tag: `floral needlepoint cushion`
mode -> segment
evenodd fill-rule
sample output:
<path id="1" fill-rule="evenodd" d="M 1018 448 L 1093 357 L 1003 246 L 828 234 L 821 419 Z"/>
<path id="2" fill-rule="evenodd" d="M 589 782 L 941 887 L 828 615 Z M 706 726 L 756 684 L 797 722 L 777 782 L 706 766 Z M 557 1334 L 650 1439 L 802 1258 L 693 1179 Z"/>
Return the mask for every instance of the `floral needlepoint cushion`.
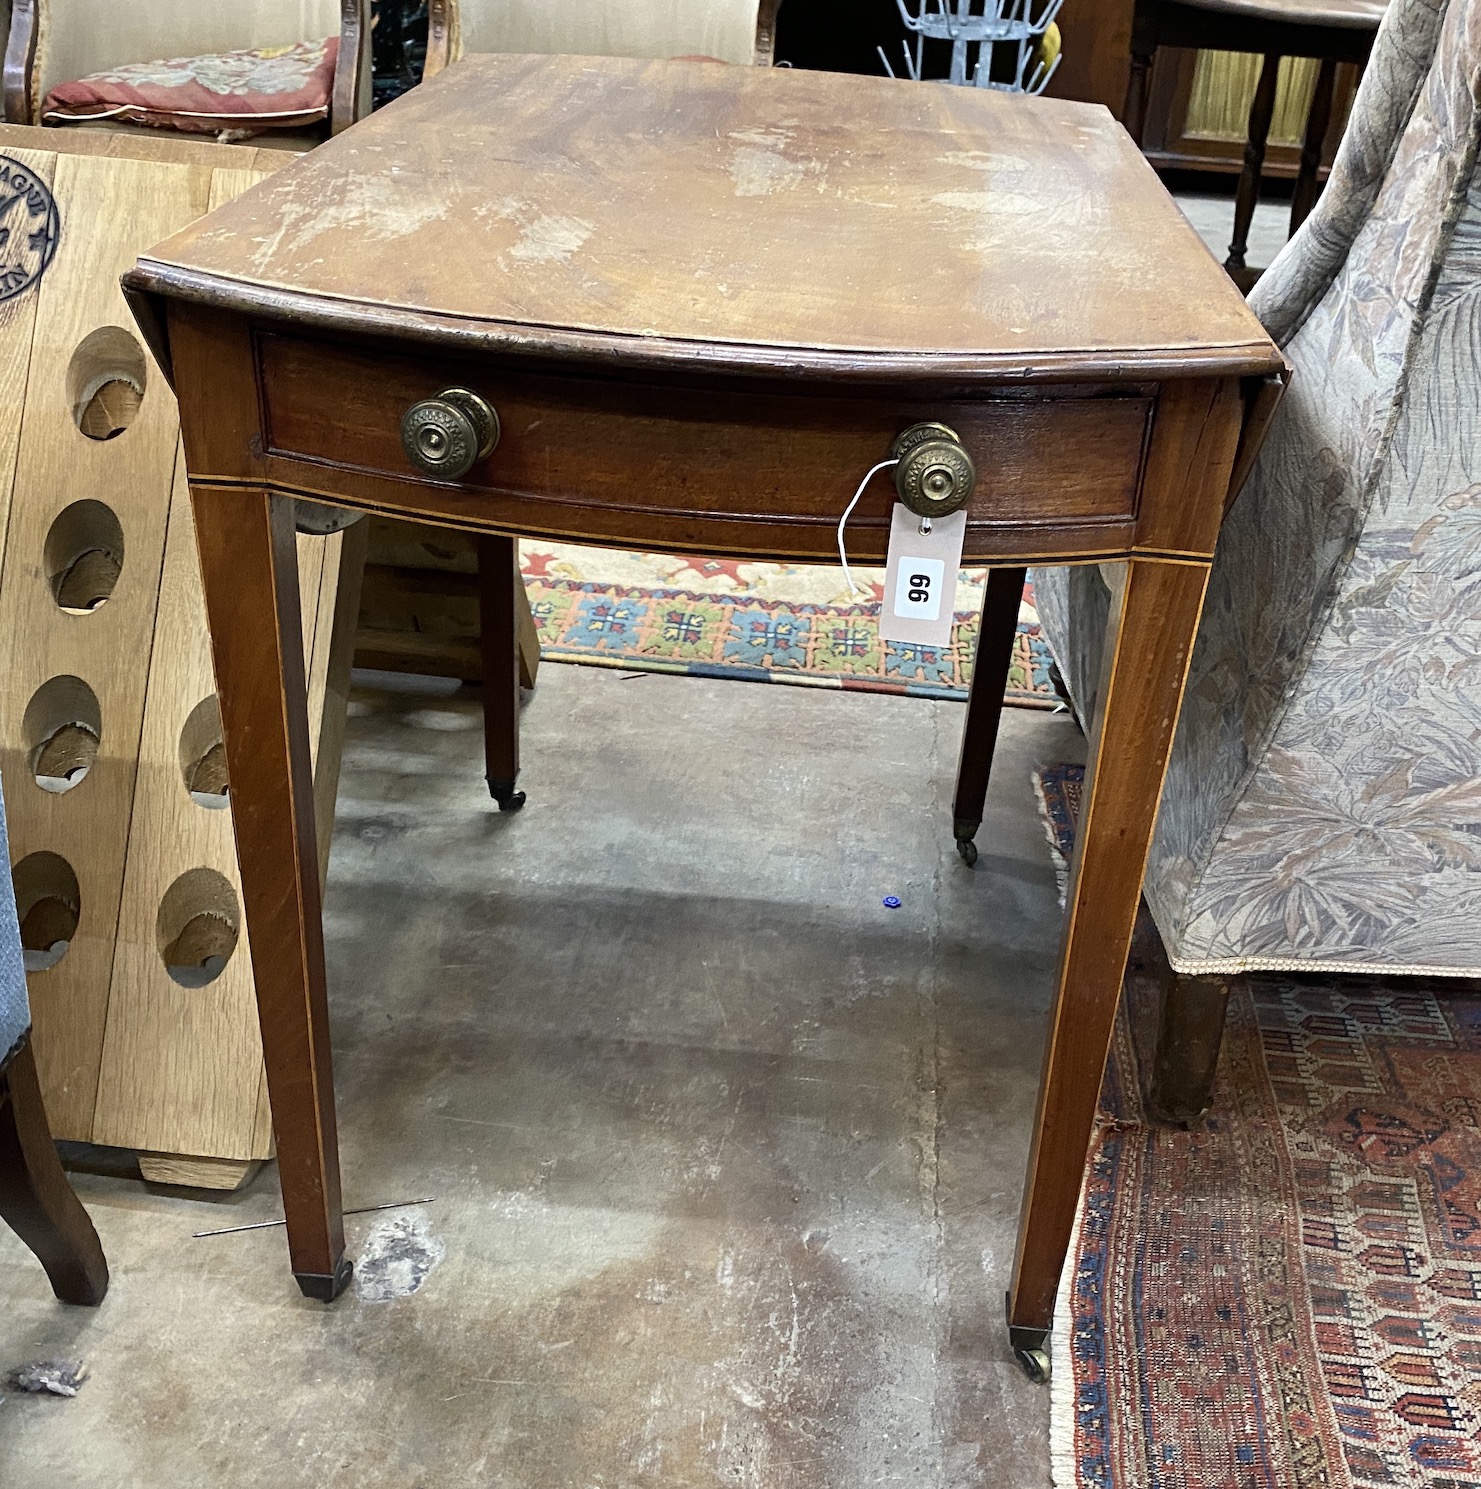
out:
<path id="1" fill-rule="evenodd" d="M 303 127 L 328 117 L 338 45 L 336 37 L 281 47 L 124 65 L 54 87 L 45 98 L 41 118 L 47 126 L 105 120 L 244 138 L 267 130 Z"/>

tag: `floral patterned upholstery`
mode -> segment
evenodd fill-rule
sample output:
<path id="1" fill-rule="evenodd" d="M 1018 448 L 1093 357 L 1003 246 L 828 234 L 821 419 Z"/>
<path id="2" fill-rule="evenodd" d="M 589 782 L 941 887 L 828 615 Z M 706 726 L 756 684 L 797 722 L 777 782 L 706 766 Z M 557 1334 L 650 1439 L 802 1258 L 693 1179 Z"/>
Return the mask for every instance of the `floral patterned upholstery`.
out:
<path id="1" fill-rule="evenodd" d="M 1282 968 L 1481 975 L 1481 217 L 1476 155 L 1481 131 L 1481 6 L 1470 0 L 1395 0 L 1380 31 L 1327 192 L 1250 297 L 1296 370 L 1268 441 L 1222 532 L 1149 865 L 1145 895 L 1176 969 L 1190 973 Z M 1083 719 L 1090 715 L 1111 599 L 1096 569 L 1035 573 L 1041 621 Z"/>
<path id="2" fill-rule="evenodd" d="M 53 87 L 42 105 L 42 122 L 50 126 L 108 120 L 195 132 L 230 133 L 235 139 L 274 129 L 299 129 L 328 118 L 339 37 L 277 47 L 122 65 Z"/>
<path id="3" fill-rule="evenodd" d="M 14 890 L 8 869 L 9 861 L 3 800 L 0 800 L 0 848 L 7 871 L 0 874 L 0 1069 L 4 1066 L 30 1028 L 30 1016 Z"/>

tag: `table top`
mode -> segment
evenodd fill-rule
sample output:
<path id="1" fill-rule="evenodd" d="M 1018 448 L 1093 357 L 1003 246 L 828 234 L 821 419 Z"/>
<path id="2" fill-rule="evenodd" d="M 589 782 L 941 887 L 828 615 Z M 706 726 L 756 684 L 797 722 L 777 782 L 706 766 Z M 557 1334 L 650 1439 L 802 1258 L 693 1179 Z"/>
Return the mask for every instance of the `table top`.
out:
<path id="1" fill-rule="evenodd" d="M 957 370 L 1015 377 L 1265 371 L 1280 361 L 1263 329 L 1122 129 L 1102 107 L 907 81 L 695 62 L 480 55 L 466 59 L 150 251 L 128 278 L 130 288 L 298 322 L 479 348 L 794 371 L 817 367 L 842 375 Z"/>
<path id="2" fill-rule="evenodd" d="M 1376 31 L 1388 7 L 1388 0 L 1177 0 L 1190 9 L 1218 12 L 1259 22 Z"/>

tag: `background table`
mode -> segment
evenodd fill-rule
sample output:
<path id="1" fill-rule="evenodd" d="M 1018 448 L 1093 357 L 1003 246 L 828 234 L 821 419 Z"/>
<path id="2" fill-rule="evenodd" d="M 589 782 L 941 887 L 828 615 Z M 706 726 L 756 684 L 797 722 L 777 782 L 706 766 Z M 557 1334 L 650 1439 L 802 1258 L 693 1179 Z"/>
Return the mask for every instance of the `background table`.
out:
<path id="1" fill-rule="evenodd" d="M 1242 435 L 1249 452 L 1281 357 L 1119 127 L 1102 108 L 911 83 L 678 62 L 506 57 L 469 59 L 154 250 L 127 276 L 128 293 L 180 396 L 294 1273 L 306 1294 L 331 1300 L 351 1275 L 344 1253 L 290 498 L 303 497 L 478 531 L 775 559 L 828 559 L 838 519 L 862 477 L 907 426 L 936 419 L 957 429 L 980 473 L 968 518 L 965 560 L 977 564 L 1128 561 L 1104 669 L 1009 1304 L 1015 1346 L 1035 1370 L 1066 1251 L 1160 788 L 1208 573 Z M 502 441 L 458 481 L 431 480 L 409 462 L 399 430 L 405 410 L 454 384 L 477 392 L 499 411 Z M 880 479 L 850 522 L 851 554 L 881 562 L 895 493 Z"/>

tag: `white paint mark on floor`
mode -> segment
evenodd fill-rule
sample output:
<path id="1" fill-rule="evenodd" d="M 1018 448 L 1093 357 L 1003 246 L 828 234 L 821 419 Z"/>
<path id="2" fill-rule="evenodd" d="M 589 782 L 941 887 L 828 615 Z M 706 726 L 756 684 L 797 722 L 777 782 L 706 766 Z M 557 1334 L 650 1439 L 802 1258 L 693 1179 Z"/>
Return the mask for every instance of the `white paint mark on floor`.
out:
<path id="1" fill-rule="evenodd" d="M 445 1255 L 445 1246 L 433 1233 L 426 1217 L 419 1213 L 385 1218 L 377 1223 L 366 1238 L 356 1264 L 355 1286 L 358 1297 L 364 1302 L 381 1303 L 409 1296 L 417 1291 Z"/>

